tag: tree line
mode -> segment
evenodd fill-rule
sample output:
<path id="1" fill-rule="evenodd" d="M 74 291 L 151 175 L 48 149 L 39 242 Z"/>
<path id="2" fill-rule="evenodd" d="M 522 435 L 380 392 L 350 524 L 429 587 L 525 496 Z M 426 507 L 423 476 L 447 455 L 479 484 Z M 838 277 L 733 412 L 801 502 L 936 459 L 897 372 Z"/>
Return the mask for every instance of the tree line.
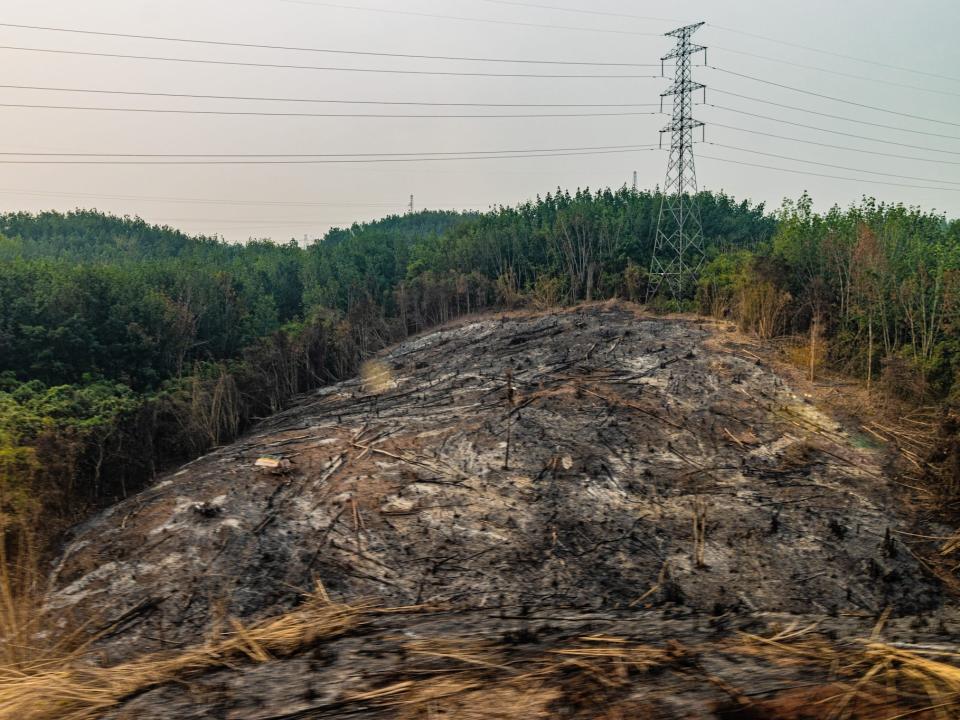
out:
<path id="1" fill-rule="evenodd" d="M 745 327 L 767 338 L 785 334 L 808 334 L 811 346 L 821 345 L 815 360 L 869 384 L 883 382 L 885 390 L 906 400 L 953 403 L 960 398 L 960 326 L 960 221 L 898 204 L 883 204 L 869 198 L 850 208 L 835 207 L 820 215 L 813 211 L 811 198 L 805 194 L 797 201 L 786 201 L 776 214 L 777 230 L 769 242 L 748 251 L 728 253 L 707 265 L 697 292 L 701 312 L 734 315 Z"/>

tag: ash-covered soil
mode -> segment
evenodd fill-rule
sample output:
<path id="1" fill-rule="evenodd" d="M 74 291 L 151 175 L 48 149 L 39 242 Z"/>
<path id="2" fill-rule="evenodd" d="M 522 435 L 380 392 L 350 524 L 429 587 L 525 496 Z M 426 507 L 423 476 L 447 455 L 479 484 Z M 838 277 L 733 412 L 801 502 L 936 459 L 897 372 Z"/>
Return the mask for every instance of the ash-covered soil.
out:
<path id="1" fill-rule="evenodd" d="M 829 639 L 870 636 L 874 619 L 820 618 L 814 632 L 791 617 L 772 614 L 749 617 L 709 617 L 681 607 L 629 613 L 533 613 L 522 617 L 502 612 L 480 610 L 383 616 L 348 635 L 322 641 L 293 655 L 255 664 L 240 662 L 140 693 L 104 715 L 103 720 L 335 720 L 342 717 L 366 720 L 635 720 L 823 720 L 842 704 L 852 719 L 887 720 L 897 716 L 936 720 L 954 715 L 923 712 L 931 703 L 920 686 L 912 696 L 892 694 L 882 673 L 878 678 L 880 688 L 855 684 L 882 658 L 863 654 L 863 644 Z M 945 645 L 941 627 L 891 619 L 883 629 L 891 649 L 905 647 L 925 653 L 957 651 L 956 645 Z M 844 702 L 855 686 L 856 701 Z"/>
<path id="2" fill-rule="evenodd" d="M 664 610 L 706 629 L 717 618 L 783 617 L 874 618 L 889 607 L 894 616 L 923 616 L 922 625 L 948 633 L 939 586 L 897 537 L 912 527 L 880 455 L 798 396 L 727 327 L 688 319 L 646 317 L 625 306 L 593 306 L 556 314 L 492 317 L 412 339 L 381 355 L 380 369 L 305 398 L 240 441 L 201 458 L 78 529 L 55 570 L 51 609 L 109 630 L 99 644 L 104 663 L 196 643 L 227 616 L 252 621 L 292 609 L 318 581 L 337 603 L 374 598 L 389 606 L 434 604 L 462 614 L 445 622 L 467 634 L 477 621 L 490 638 L 519 631 L 502 618 L 551 617 L 570 612 L 595 618 L 605 634 L 636 624 L 653 636 Z M 307 658 L 284 666 L 289 681 L 320 685 L 326 661 Z M 160 717 L 182 687 L 153 692 L 160 715 L 142 709 L 130 717 Z M 385 661 L 356 660 L 339 673 L 365 678 Z M 266 708 L 210 716 L 271 718 Z M 282 459 L 279 472 L 254 466 L 264 456 Z M 343 643 L 367 643 L 374 658 L 379 640 L 370 634 Z"/>

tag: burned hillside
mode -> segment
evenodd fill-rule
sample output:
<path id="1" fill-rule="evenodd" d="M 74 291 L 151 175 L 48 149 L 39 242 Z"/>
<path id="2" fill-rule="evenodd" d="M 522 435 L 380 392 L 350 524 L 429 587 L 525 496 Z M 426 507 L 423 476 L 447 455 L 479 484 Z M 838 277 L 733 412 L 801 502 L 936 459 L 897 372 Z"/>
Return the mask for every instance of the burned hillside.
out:
<path id="1" fill-rule="evenodd" d="M 361 378 L 324 389 L 264 423 L 246 439 L 199 459 L 78 529 L 55 571 L 50 607 L 110 629 L 100 644 L 108 661 L 191 643 L 225 617 L 255 620 L 290 609 L 317 581 L 337 603 L 373 597 L 388 605 L 432 605 L 522 613 L 560 608 L 625 614 L 665 604 L 711 615 L 760 612 L 875 615 L 889 607 L 895 615 L 927 613 L 939 608 L 940 591 L 898 539 L 910 520 L 897 513 L 896 488 L 883 474 L 878 452 L 858 447 L 845 430 L 802 399 L 724 327 L 683 319 L 643 317 L 621 306 L 595 306 L 559 314 L 492 317 L 415 338 L 390 350 Z"/>

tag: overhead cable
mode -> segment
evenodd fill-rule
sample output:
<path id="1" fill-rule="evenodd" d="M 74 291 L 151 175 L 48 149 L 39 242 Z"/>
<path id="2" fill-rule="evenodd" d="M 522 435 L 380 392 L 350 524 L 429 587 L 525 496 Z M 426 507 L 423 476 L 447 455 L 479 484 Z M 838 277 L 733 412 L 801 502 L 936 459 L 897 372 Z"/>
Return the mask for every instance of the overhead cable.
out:
<path id="1" fill-rule="evenodd" d="M 66 160 L 54 159 L 0 159 L 1 165 L 129 165 L 138 166 L 161 165 L 296 165 L 341 164 L 408 163 L 466 161 L 486 161 L 495 160 L 618 154 L 639 152 L 658 151 L 658 146 L 639 146 L 629 149 L 511 155 L 444 157 L 392 158 L 312 159 L 242 159 L 230 160 L 214 159 L 210 160 L 196 159 L 149 159 L 145 160 L 129 159 L 70 159 Z"/>
<path id="2" fill-rule="evenodd" d="M 861 103 L 816 92 L 738 72 L 710 65 L 706 65 L 705 67 L 733 76 L 798 93 L 856 107 L 922 121 L 952 126 L 960 128 L 960 122 L 957 122 L 902 112 L 888 108 Z"/>
<path id="3" fill-rule="evenodd" d="M 661 75 L 617 74 L 565 74 L 476 72 L 458 71 L 409 70 L 389 68 L 357 68 L 347 67 L 219 60 L 206 58 L 190 58 L 165 56 L 42 48 L 8 45 L 0 45 L 0 50 L 101 58 L 208 65 L 235 67 L 296 70 L 425 76 L 504 78 L 568 79 L 663 79 Z"/>
<path id="4" fill-rule="evenodd" d="M 703 144 L 744 152 L 796 162 L 843 170 L 890 177 L 895 177 L 908 180 L 914 180 L 927 183 L 944 183 L 954 185 L 960 185 L 959 181 L 952 181 L 939 178 L 914 177 L 901 174 L 875 171 L 861 168 L 839 165 L 783 155 L 708 141 Z"/>
<path id="5" fill-rule="evenodd" d="M 660 67 L 659 64 L 651 64 L 616 62 L 528 59 L 473 56 L 433 55 L 361 50 L 350 50 L 301 46 L 243 42 L 159 35 L 125 33 L 61 27 L 8 23 L 0 22 L 1 27 L 129 39 L 160 41 L 211 46 L 290 51 L 343 55 L 435 60 L 519 64 L 529 64 L 589 66 Z"/>
<path id="6" fill-rule="evenodd" d="M 268 96 L 249 96 L 202 94 L 174 92 L 157 92 L 48 86 L 40 86 L 16 84 L 0 84 L 0 89 L 10 89 L 36 91 L 128 96 L 243 101 L 328 104 L 407 106 L 446 107 L 628 107 L 659 107 L 659 103 L 496 103 L 474 102 L 439 102 L 376 100 L 357 100 L 300 98 Z"/>
<path id="7" fill-rule="evenodd" d="M 933 148 L 894 141 L 826 128 L 742 110 L 709 103 L 706 106 L 721 110 L 735 113 L 746 116 L 813 130 L 882 144 L 960 156 L 960 151 L 953 151 L 937 148 Z"/>
<path id="8" fill-rule="evenodd" d="M 850 60 L 880 67 L 942 79 L 960 83 L 960 77 L 950 76 L 898 65 L 889 64 L 869 59 L 779 39 L 764 35 L 727 27 L 707 22 L 707 27 L 748 37 L 764 40 L 770 42 L 826 55 Z"/>
<path id="9" fill-rule="evenodd" d="M 15 103 L 0 103 L 0 108 L 42 109 L 55 110 L 162 114 L 206 115 L 221 116 L 303 117 L 324 118 L 436 119 L 457 119 L 552 118 L 617 117 L 661 114 L 655 111 L 643 112 L 625 112 L 589 113 L 585 112 L 575 113 L 455 114 L 407 114 L 359 113 L 325 113 L 215 110 L 119 107 Z"/>
<path id="10" fill-rule="evenodd" d="M 879 180 L 841 176 L 786 168 L 775 166 L 754 163 L 707 155 L 700 153 L 697 159 L 701 158 L 733 164 L 777 171 L 806 176 L 836 179 L 861 183 L 875 184 L 915 189 L 934 190 L 952 192 L 960 192 L 960 188 L 948 188 L 937 186 L 925 186 Z"/>

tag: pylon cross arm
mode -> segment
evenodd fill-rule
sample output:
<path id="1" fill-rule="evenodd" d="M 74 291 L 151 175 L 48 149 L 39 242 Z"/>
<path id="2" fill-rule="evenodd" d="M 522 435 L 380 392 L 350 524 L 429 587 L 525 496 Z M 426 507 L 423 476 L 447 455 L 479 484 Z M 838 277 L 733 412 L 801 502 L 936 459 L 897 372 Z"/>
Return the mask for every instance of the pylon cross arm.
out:
<path id="1" fill-rule="evenodd" d="M 676 48 L 666 55 L 661 58 L 662 61 L 682 57 L 686 57 L 702 51 L 706 51 L 707 47 L 698 45 L 692 45 L 686 42 L 683 47 Z"/>
<path id="2" fill-rule="evenodd" d="M 668 90 L 662 93 L 661 92 L 661 97 L 665 97 L 692 92 L 699 90 L 705 89 L 706 86 L 702 84 L 694 82 L 690 82 L 688 83 L 676 83 Z"/>
<path id="3" fill-rule="evenodd" d="M 660 131 L 661 133 L 670 132 L 675 132 L 689 130 L 705 126 L 703 122 L 691 119 L 688 119 L 679 124 L 675 122 L 667 125 Z"/>
<path id="4" fill-rule="evenodd" d="M 704 25 L 706 23 L 702 21 L 701 22 L 695 23 L 675 29 L 666 33 L 665 36 L 670 37 L 680 37 L 684 35 L 690 35 Z"/>

